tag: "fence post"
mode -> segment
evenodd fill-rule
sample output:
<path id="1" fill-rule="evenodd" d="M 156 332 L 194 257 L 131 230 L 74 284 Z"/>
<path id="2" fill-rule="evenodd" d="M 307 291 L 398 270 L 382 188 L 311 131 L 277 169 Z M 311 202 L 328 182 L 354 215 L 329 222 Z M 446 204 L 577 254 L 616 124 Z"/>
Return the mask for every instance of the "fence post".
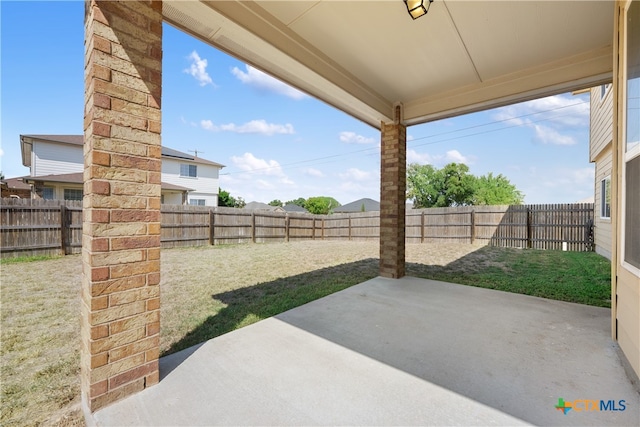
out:
<path id="1" fill-rule="evenodd" d="M 420 242 L 423 243 L 424 243 L 425 239 L 425 229 L 424 231 L 425 223 L 425 212 L 423 209 L 420 215 Z"/>
<path id="2" fill-rule="evenodd" d="M 472 210 L 470 213 L 471 232 L 470 233 L 470 243 L 473 244 L 475 240 L 476 231 L 475 226 L 475 210 Z"/>
<path id="3" fill-rule="evenodd" d="M 215 213 L 213 208 L 209 212 L 210 216 L 209 220 L 209 241 L 210 245 L 215 245 Z"/>
<path id="4" fill-rule="evenodd" d="M 532 232 L 531 215 L 531 211 L 529 206 L 527 206 L 526 209 L 526 217 L 527 237 L 527 248 L 532 248 Z"/>
<path id="5" fill-rule="evenodd" d="M 321 240 L 324 240 L 325 232 L 325 222 L 324 218 L 322 218 L 321 223 Z"/>
<path id="6" fill-rule="evenodd" d="M 290 236 L 290 218 L 288 213 L 286 214 L 285 215 L 285 241 L 288 242 L 289 242 Z"/>
<path id="7" fill-rule="evenodd" d="M 349 212 L 348 217 L 348 240 L 351 241 L 352 239 L 352 232 L 351 228 L 352 226 L 351 219 L 351 215 Z"/>
<path id="8" fill-rule="evenodd" d="M 252 243 L 255 243 L 256 241 L 255 218 L 255 212 L 252 212 L 251 215 L 251 239 Z"/>
<path id="9" fill-rule="evenodd" d="M 68 238 L 67 240 L 69 226 L 70 226 L 68 218 L 68 211 L 66 205 L 62 204 L 60 206 L 60 222 L 61 254 L 63 255 L 67 255 Z"/>

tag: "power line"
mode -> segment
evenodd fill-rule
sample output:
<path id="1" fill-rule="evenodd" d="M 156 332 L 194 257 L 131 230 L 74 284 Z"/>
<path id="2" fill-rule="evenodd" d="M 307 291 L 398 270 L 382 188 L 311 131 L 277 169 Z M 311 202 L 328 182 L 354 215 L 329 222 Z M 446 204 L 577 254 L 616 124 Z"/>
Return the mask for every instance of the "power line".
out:
<path id="1" fill-rule="evenodd" d="M 413 142 L 464 131 L 497 124 L 527 117 L 546 113 L 577 106 L 588 103 L 581 101 L 576 103 L 512 117 L 453 130 L 416 138 L 413 138 L 408 144 Z M 410 144 L 414 147 L 419 147 L 429 145 L 490 133 L 541 122 L 551 120 L 569 115 L 568 113 L 563 115 L 556 116 L 494 129 L 433 141 L 420 144 Z M 289 169 L 296 168 L 300 165 L 306 163 L 312 163 L 310 166 L 314 165 L 332 163 L 333 161 L 326 161 L 319 163 L 313 163 L 318 161 L 337 158 L 362 153 L 373 150 L 378 151 L 379 147 L 375 146 L 349 152 L 315 158 L 288 163 L 283 165 L 279 165 L 280 169 Z M 277 168 L 273 166 L 270 166 L 246 171 L 242 171 L 221 173 L 220 175 L 236 175 L 249 174 Z M 370 156 L 375 153 L 369 153 Z"/>

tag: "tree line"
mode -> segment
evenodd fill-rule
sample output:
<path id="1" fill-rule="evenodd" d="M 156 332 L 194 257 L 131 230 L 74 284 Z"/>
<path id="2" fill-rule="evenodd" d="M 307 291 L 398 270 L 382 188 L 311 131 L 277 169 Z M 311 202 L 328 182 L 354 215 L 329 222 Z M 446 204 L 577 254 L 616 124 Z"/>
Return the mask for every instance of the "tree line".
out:
<path id="1" fill-rule="evenodd" d="M 296 199 L 290 200 L 284 203 L 280 199 L 275 199 L 268 203 L 269 205 L 273 206 L 296 205 L 301 207 L 314 214 L 328 214 L 341 205 L 337 200 L 332 197 L 326 196 L 318 196 L 314 197 L 310 197 L 306 199 L 301 197 Z M 218 199 L 218 206 L 225 207 L 243 208 L 246 204 L 246 203 L 242 197 L 233 197 L 229 192 L 219 188 Z"/>
<path id="2" fill-rule="evenodd" d="M 413 208 L 422 208 L 479 205 L 518 205 L 524 202 L 524 194 L 503 175 L 490 173 L 480 176 L 470 175 L 468 166 L 461 163 L 450 163 L 439 169 L 432 165 L 412 163 L 407 167 L 407 199 L 413 201 Z M 305 199 L 301 197 L 285 202 L 275 199 L 268 203 L 272 206 L 297 205 L 314 214 L 328 214 L 341 205 L 335 198 L 327 196 L 316 196 Z M 219 189 L 219 206 L 243 208 L 246 204 L 242 197 L 233 197 L 226 191 Z"/>
<path id="3" fill-rule="evenodd" d="M 494 175 L 490 173 L 478 177 L 471 174 L 467 165 L 460 163 L 450 163 L 439 169 L 431 165 L 422 165 L 413 162 L 407 169 L 407 198 L 412 200 L 415 208 L 447 207 L 454 206 L 485 205 L 518 205 L 524 202 L 524 194 L 519 190 L 502 174 Z"/>

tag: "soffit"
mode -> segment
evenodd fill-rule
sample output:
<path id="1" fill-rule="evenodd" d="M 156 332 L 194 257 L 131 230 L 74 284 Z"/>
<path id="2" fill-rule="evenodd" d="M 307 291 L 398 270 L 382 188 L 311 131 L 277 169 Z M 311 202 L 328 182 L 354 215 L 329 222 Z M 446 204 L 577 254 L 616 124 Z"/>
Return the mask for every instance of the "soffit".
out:
<path id="1" fill-rule="evenodd" d="M 383 121 L 391 120 L 394 103 L 403 103 L 406 123 L 413 124 L 594 85 L 611 80 L 612 69 L 613 1 L 454 1 L 435 0 L 427 16 L 412 21 L 402 1 L 322 1 L 229 1 L 163 2 L 165 20 L 208 43 L 376 127 Z"/>

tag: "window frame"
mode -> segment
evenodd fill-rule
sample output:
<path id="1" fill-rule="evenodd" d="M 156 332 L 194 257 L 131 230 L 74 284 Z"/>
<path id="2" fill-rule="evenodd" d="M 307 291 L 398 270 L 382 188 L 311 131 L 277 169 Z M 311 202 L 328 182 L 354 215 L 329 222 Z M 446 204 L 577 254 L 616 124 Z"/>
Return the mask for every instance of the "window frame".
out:
<path id="1" fill-rule="evenodd" d="M 71 188 L 64 188 L 63 191 L 63 200 L 68 201 L 82 201 L 83 199 L 84 194 L 83 189 Z M 68 190 L 70 192 L 79 192 L 80 194 L 80 198 L 67 198 L 67 194 Z"/>
<path id="2" fill-rule="evenodd" d="M 600 181 L 600 219 L 604 219 L 611 220 L 611 177 L 612 176 L 608 175 Z M 608 202 L 607 199 L 607 189 L 608 191 Z M 608 183 L 608 188 L 606 187 Z"/>
<path id="3" fill-rule="evenodd" d="M 206 199 L 197 199 L 193 198 L 188 200 L 188 204 L 192 206 L 206 206 Z"/>
<path id="4" fill-rule="evenodd" d="M 198 177 L 197 172 L 197 165 L 191 164 L 186 164 L 182 163 L 181 165 L 180 163 L 180 177 L 187 178 L 196 178 Z M 187 174 L 184 174 L 185 169 L 186 167 Z M 193 170 L 193 175 L 191 174 L 192 172 Z"/>
<path id="5" fill-rule="evenodd" d="M 42 196 L 41 196 L 43 200 L 55 200 L 55 188 L 53 187 L 42 187 Z M 50 191 L 50 197 L 46 197 L 45 192 L 47 192 Z"/>
<path id="6" fill-rule="evenodd" d="M 628 3 L 625 11 L 624 28 L 625 37 L 623 37 L 623 62 L 622 71 L 623 75 L 620 93 L 623 94 L 622 122 L 620 128 L 621 133 L 620 138 L 622 145 L 621 188 L 619 193 L 621 197 L 620 212 L 618 216 L 621 220 L 620 235 L 620 264 L 627 270 L 635 276 L 640 277 L 640 269 L 626 260 L 627 221 L 626 208 L 628 183 L 627 180 L 627 164 L 640 156 L 640 141 L 633 141 L 631 148 L 627 137 L 629 103 L 628 102 L 629 95 L 628 88 L 629 77 L 628 73 L 629 67 L 629 53 L 631 50 L 629 46 L 630 35 L 628 22 L 631 8 L 633 4 L 640 4 L 632 1 Z M 640 31 L 640 26 L 636 24 L 633 30 Z M 640 75 L 636 78 L 640 80 Z"/>

